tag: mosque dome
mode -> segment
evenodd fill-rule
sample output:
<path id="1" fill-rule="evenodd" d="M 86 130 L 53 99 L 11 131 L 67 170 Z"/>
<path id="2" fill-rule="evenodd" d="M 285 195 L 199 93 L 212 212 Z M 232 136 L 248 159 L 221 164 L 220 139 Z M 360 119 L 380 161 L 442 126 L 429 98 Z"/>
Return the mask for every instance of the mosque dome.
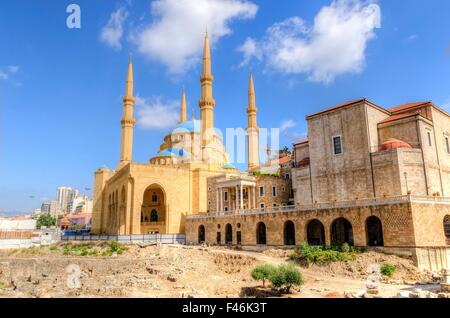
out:
<path id="1" fill-rule="evenodd" d="M 184 150 L 185 149 L 177 148 L 168 148 L 156 154 L 154 157 L 189 157 L 193 155 L 191 153 Z"/>
<path id="2" fill-rule="evenodd" d="M 200 120 L 196 120 L 194 119 L 192 120 L 186 121 L 177 125 L 172 132 L 172 133 L 189 132 L 200 132 Z"/>
<path id="3" fill-rule="evenodd" d="M 225 169 L 233 169 L 237 168 L 233 165 L 229 163 L 227 164 L 226 164 L 222 167 Z"/>
<path id="4" fill-rule="evenodd" d="M 380 151 L 384 151 L 393 149 L 404 148 L 411 148 L 413 147 L 409 144 L 401 140 L 393 138 L 391 138 L 382 143 L 380 147 Z"/>

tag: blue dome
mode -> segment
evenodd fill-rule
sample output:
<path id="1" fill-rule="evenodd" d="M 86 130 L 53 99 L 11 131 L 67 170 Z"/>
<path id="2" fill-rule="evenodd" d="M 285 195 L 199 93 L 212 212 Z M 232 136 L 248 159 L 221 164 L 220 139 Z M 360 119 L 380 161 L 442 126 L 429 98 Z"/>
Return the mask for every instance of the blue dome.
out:
<path id="1" fill-rule="evenodd" d="M 194 120 L 189 120 L 177 125 L 174 129 L 173 132 L 200 132 L 200 120 Z"/>
<path id="2" fill-rule="evenodd" d="M 225 164 L 223 167 L 223 168 L 228 169 L 235 169 L 235 166 L 231 164 Z"/>
<path id="3" fill-rule="evenodd" d="M 173 157 L 171 156 L 178 157 L 188 157 L 192 156 L 192 154 L 183 150 L 184 149 L 178 148 L 168 148 L 156 154 L 155 157 Z"/>

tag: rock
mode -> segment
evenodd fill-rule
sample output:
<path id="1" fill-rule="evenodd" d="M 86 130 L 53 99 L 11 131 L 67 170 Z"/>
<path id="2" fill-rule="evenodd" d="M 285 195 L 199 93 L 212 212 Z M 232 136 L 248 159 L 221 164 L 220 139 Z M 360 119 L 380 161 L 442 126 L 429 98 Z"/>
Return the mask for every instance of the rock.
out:
<path id="1" fill-rule="evenodd" d="M 368 294 L 373 295 L 378 295 L 379 293 L 379 289 L 377 288 L 371 288 L 373 289 L 368 289 L 367 292 Z"/>
<path id="2" fill-rule="evenodd" d="M 177 277 L 175 275 L 171 274 L 170 273 L 167 277 L 167 280 L 172 282 L 176 282 L 177 281 Z"/>
<path id="3" fill-rule="evenodd" d="M 367 291 L 361 290 L 357 291 L 344 291 L 344 296 L 348 298 L 362 298 L 366 292 Z"/>
<path id="4" fill-rule="evenodd" d="M 427 298 L 438 298 L 438 294 L 437 294 L 430 292 L 429 292 L 427 296 Z"/>
<path id="5" fill-rule="evenodd" d="M 408 291 L 399 291 L 397 294 L 397 298 L 410 298 L 410 292 Z"/>
<path id="6" fill-rule="evenodd" d="M 438 298 L 448 298 L 447 294 L 442 292 L 441 292 L 437 294 Z"/>

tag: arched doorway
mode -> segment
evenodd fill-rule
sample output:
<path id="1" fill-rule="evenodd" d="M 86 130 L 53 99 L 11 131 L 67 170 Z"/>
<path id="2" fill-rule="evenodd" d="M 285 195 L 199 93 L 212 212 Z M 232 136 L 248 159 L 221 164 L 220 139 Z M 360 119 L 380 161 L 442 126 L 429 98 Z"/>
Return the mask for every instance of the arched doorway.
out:
<path id="1" fill-rule="evenodd" d="M 144 190 L 143 200 L 141 208 L 141 234 L 156 233 L 165 233 L 166 209 L 166 202 L 165 193 L 162 187 L 156 184 L 153 184 Z"/>
<path id="2" fill-rule="evenodd" d="M 346 243 L 353 247 L 354 244 L 353 231 L 351 223 L 346 219 L 344 218 L 339 218 L 334 221 L 333 222 L 331 226 L 331 243 L 333 247 L 339 247 L 344 243 Z"/>
<path id="3" fill-rule="evenodd" d="M 120 197 L 120 201 L 119 220 L 119 234 L 123 235 L 126 231 L 126 193 L 125 188 L 126 187 L 122 186 Z"/>
<path id="4" fill-rule="evenodd" d="M 284 225 L 284 245 L 290 246 L 295 245 L 295 226 L 293 222 L 289 220 L 290 221 L 286 221 Z"/>
<path id="5" fill-rule="evenodd" d="M 257 244 L 262 245 L 266 245 L 266 227 L 264 223 L 263 222 L 259 222 L 257 225 L 256 238 Z"/>
<path id="6" fill-rule="evenodd" d="M 444 232 L 446 240 L 446 244 L 449 245 L 450 245 L 450 215 L 446 215 L 448 216 L 445 216 L 443 222 Z"/>
<path id="7" fill-rule="evenodd" d="M 367 245 L 370 246 L 383 246 L 384 244 L 381 220 L 377 217 L 375 216 L 371 216 L 367 218 L 366 223 L 366 227 Z"/>
<path id="8" fill-rule="evenodd" d="M 225 243 L 231 245 L 232 243 L 232 239 L 233 235 L 232 228 L 231 224 L 227 224 L 225 230 L 226 231 L 225 236 Z"/>
<path id="9" fill-rule="evenodd" d="M 307 240 L 309 245 L 318 246 L 325 246 L 325 229 L 323 225 L 319 220 L 315 219 L 309 222 L 307 226 Z"/>
<path id="10" fill-rule="evenodd" d="M 205 242 L 205 229 L 204 225 L 200 225 L 198 231 L 198 243 L 201 244 Z"/>

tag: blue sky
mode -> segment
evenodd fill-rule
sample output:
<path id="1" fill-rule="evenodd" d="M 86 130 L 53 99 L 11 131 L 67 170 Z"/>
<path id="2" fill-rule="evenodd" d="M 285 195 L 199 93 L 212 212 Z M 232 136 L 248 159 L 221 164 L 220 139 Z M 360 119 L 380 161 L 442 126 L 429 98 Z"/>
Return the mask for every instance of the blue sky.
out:
<path id="1" fill-rule="evenodd" d="M 0 38 L 2 42 L 0 53 L 0 212 L 17 211 L 26 212 L 38 207 L 43 199 L 55 197 L 56 186 L 67 185 L 82 189 L 92 187 L 94 170 L 103 165 L 114 168 L 118 162 L 120 146 L 120 119 L 129 51 L 133 52 L 135 75 L 135 93 L 139 97 L 135 112 L 138 119 L 134 141 L 134 161 L 147 162 L 155 152 L 176 118 L 182 85 L 186 86 L 189 109 L 194 108 L 198 117 L 198 109 L 201 42 L 207 24 L 213 47 L 214 96 L 217 103 L 215 115 L 217 128 L 245 127 L 249 68 L 253 68 L 259 111 L 258 120 L 261 127 L 283 127 L 280 144 L 291 146 L 294 136 L 299 138 L 306 133 L 305 115 L 347 100 L 365 97 L 386 108 L 409 101 L 433 100 L 438 106 L 450 108 L 450 2 L 446 0 L 347 1 L 299 0 L 264 1 L 224 0 L 131 0 L 127 1 L 73 0 L 20 0 L 0 2 Z M 66 8 L 72 2 L 81 7 L 81 29 L 68 29 Z M 164 121 L 153 121 L 154 116 L 164 116 Z"/>

